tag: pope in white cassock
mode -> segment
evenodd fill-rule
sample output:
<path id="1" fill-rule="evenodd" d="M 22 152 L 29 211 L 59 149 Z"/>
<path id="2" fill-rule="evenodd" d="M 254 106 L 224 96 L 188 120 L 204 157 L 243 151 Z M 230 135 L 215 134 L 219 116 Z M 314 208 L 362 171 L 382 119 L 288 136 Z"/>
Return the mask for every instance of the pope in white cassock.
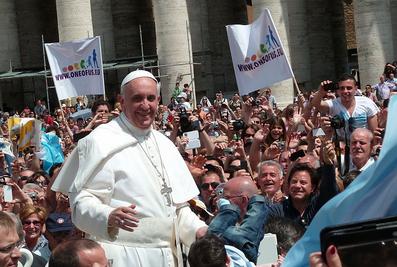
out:
<path id="1" fill-rule="evenodd" d="M 181 266 L 180 242 L 188 246 L 198 237 L 206 233 L 206 225 L 190 209 L 186 202 L 196 196 L 199 192 L 188 169 L 173 143 L 167 137 L 151 128 L 159 102 L 159 90 L 157 81 L 153 75 L 146 71 L 138 70 L 128 74 L 121 83 L 121 103 L 123 112 L 117 119 L 98 127 L 86 137 L 80 140 L 77 147 L 71 154 L 54 183 L 53 190 L 69 193 L 73 221 L 77 227 L 102 244 L 109 259 L 113 260 L 113 266 L 121 267 L 142 266 Z"/>

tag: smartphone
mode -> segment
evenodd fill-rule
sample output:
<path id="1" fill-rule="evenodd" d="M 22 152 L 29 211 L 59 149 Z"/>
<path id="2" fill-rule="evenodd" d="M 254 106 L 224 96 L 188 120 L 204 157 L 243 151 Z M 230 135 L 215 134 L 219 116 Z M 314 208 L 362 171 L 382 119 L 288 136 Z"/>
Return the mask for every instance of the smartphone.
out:
<path id="1" fill-rule="evenodd" d="M 305 152 L 303 150 L 299 150 L 291 154 L 290 159 L 292 161 L 296 161 L 298 158 L 303 157 L 305 156 Z"/>
<path id="2" fill-rule="evenodd" d="M 331 245 L 336 246 L 339 255 L 343 266 L 346 267 L 358 266 L 363 267 L 397 266 L 397 216 L 379 219 L 363 221 L 358 223 L 346 224 L 325 228 L 320 232 L 321 248 L 322 254 L 325 259 L 325 250 Z"/>
<path id="3" fill-rule="evenodd" d="M 325 132 L 321 129 L 323 128 L 315 128 L 314 130 L 313 128 L 312 134 L 313 132 L 313 137 L 316 137 L 325 136 Z"/>
<path id="4" fill-rule="evenodd" d="M 3 185 L 3 189 L 4 199 L 5 202 L 12 202 L 13 200 L 12 187 L 9 185 Z"/>
<path id="5" fill-rule="evenodd" d="M 240 163 L 240 168 L 246 170 L 248 173 L 248 162 L 245 160 L 241 160 Z"/>
<path id="6" fill-rule="evenodd" d="M 338 88 L 338 83 L 330 82 L 332 83 L 326 84 L 323 86 L 325 91 L 335 92 L 339 87 Z"/>
<path id="7" fill-rule="evenodd" d="M 216 167 L 214 165 L 210 164 L 204 164 L 204 166 L 203 167 L 209 171 L 216 171 Z"/>

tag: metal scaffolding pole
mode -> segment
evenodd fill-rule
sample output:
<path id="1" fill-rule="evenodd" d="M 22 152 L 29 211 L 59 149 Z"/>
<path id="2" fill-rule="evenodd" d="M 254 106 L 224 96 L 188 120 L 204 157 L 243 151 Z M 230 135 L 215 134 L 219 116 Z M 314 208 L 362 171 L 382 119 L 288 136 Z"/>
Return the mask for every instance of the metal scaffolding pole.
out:
<path id="1" fill-rule="evenodd" d="M 43 57 L 44 75 L 45 79 L 46 93 L 47 103 L 47 107 L 49 114 L 51 111 L 50 107 L 49 94 L 48 77 L 47 75 L 46 56 L 45 50 L 44 37 L 45 36 L 41 35 L 42 39 L 42 45 Z"/>

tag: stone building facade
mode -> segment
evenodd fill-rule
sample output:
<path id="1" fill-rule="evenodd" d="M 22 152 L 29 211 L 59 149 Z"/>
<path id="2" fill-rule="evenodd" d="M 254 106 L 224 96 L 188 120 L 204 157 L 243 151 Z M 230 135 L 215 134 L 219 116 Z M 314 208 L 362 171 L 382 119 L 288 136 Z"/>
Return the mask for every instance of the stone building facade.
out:
<path id="1" fill-rule="evenodd" d="M 167 103 L 176 82 L 189 84 L 195 89 L 198 100 L 202 95 L 214 96 L 216 91 L 221 90 L 228 95 L 237 90 L 225 28 L 228 24 L 248 24 L 247 2 L 251 4 L 254 20 L 265 7 L 270 9 L 287 53 L 300 88 L 304 90 L 316 89 L 320 80 L 335 79 L 341 74 L 359 66 L 361 82 L 367 84 L 376 82 L 385 62 L 395 60 L 394 49 L 397 45 L 397 34 L 393 34 L 397 21 L 391 19 L 397 8 L 397 0 L 236 0 L 232 1 L 220 0 L 143 0 L 3 0 L 0 5 L 0 104 L 21 108 L 25 105 L 33 106 L 35 99 L 46 97 L 44 75 L 37 76 L 37 71 L 43 70 L 42 35 L 45 42 L 67 41 L 92 36 L 101 36 L 104 59 L 109 65 L 122 63 L 123 68 L 109 68 L 105 74 L 107 97 L 115 99 L 120 81 L 125 74 L 135 68 L 130 63 L 144 59 L 155 59 L 157 64 L 146 67 L 161 78 L 163 102 Z M 295 95 L 292 81 L 286 81 L 274 86 L 273 92 L 280 103 L 290 103 Z M 50 101 L 56 103 L 56 93 L 50 88 Z M 7 74 L 10 69 L 14 70 L 11 76 Z M 19 71 L 28 71 L 19 76 Z M 36 73 L 29 75 L 29 70 Z"/>

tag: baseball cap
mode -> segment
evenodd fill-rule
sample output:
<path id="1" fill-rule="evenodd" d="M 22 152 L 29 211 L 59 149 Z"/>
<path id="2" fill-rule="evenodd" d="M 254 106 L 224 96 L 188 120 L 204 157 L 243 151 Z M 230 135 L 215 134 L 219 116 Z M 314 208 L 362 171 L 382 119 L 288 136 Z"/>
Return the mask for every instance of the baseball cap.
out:
<path id="1" fill-rule="evenodd" d="M 74 227 L 74 226 L 71 219 L 71 214 L 67 213 L 50 213 L 47 219 L 46 224 L 46 229 L 50 232 L 55 233 L 53 232 L 67 231 L 71 231 Z"/>

